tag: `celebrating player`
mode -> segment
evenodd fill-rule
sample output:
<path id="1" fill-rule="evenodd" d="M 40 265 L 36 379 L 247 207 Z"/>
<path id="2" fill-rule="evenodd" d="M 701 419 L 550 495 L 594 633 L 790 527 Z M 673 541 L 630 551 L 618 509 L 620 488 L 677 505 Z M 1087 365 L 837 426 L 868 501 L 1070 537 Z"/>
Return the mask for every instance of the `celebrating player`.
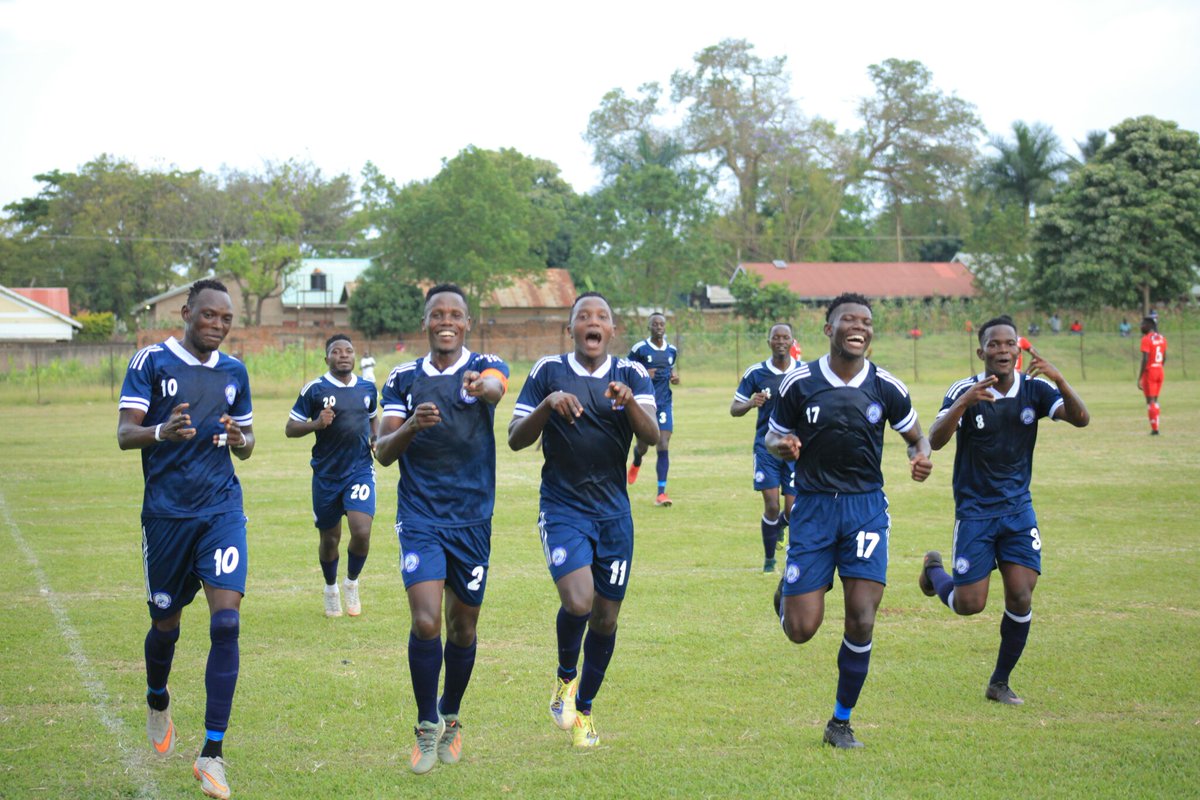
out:
<path id="1" fill-rule="evenodd" d="M 509 446 L 516 451 L 529 446 L 542 436 L 543 464 L 538 525 L 546 561 L 562 603 L 557 615 L 558 669 L 549 712 L 557 726 L 573 732 L 573 745 L 588 748 L 599 744 L 591 709 L 614 649 L 618 616 L 632 566 L 634 535 L 630 505 L 626 489 L 625 460 L 633 437 L 648 447 L 657 441 L 659 432 L 655 422 L 654 388 L 644 368 L 636 362 L 612 358 L 606 350 L 614 331 L 611 307 L 602 295 L 589 291 L 576 298 L 568 323 L 575 347 L 572 353 L 544 357 L 535 364 L 517 400 L 508 435 Z M 583 666 L 576 670 L 582 645 Z"/>
<path id="2" fill-rule="evenodd" d="M 1157 315 L 1152 313 L 1143 318 L 1140 327 L 1143 336 L 1141 343 L 1142 358 L 1137 387 L 1142 390 L 1146 400 L 1152 435 L 1159 435 L 1159 427 L 1160 407 L 1158 401 L 1164 379 L 1164 365 L 1166 360 L 1167 340 L 1157 331 Z"/>
<path id="3" fill-rule="evenodd" d="M 794 463 L 781 460 L 768 452 L 765 442 L 769 419 L 778 398 L 780 384 L 784 377 L 799 366 L 790 354 L 793 349 L 794 338 L 791 327 L 788 323 L 779 323 L 771 327 L 767 338 L 772 354 L 771 358 L 750 366 L 744 373 L 735 393 L 729 412 L 734 417 L 744 416 L 751 408 L 758 408 L 753 451 L 753 488 L 762 493 L 764 512 L 761 522 L 761 532 L 764 551 L 763 572 L 773 572 L 776 564 L 775 554 L 777 546 L 782 546 L 788 511 L 795 499 L 793 481 Z M 781 486 L 785 501 L 781 508 L 780 499 Z"/>
<path id="4" fill-rule="evenodd" d="M 376 455 L 382 466 L 400 462 L 396 531 L 399 537 L 401 568 L 411 614 L 408 659 L 418 721 L 411 761 L 412 772 L 423 775 L 438 763 L 458 763 L 462 745 L 460 706 L 475 662 L 477 642 L 476 629 L 486 587 L 495 491 L 495 439 L 493 430 L 495 407 L 507 389 L 509 367 L 498 356 L 473 353 L 464 346 L 472 322 L 463 290 L 451 283 L 431 287 L 426 296 L 423 323 L 431 347 L 428 355 L 393 368 L 382 391 L 383 413 Z M 444 651 L 441 642 L 443 595 L 445 604 L 446 640 Z M 446 672 L 440 701 L 436 690 L 444 662 Z"/>
<path id="5" fill-rule="evenodd" d="M 318 559 L 324 576 L 324 606 L 326 617 L 339 617 L 342 613 L 341 595 L 337 583 L 342 516 L 346 517 L 350 533 L 347 576 L 343 585 L 347 614 L 357 617 L 361 612 L 358 577 L 368 556 L 372 523 L 376 504 L 372 446 L 378 433 L 377 391 L 373 382 L 354 374 L 355 353 L 352 341 L 344 334 L 335 334 L 326 341 L 326 361 L 329 371 L 304 386 L 290 413 L 285 429 L 286 437 L 295 438 L 315 433 L 311 464 L 313 470 L 312 489 L 313 519 L 319 533 Z"/>
<path id="6" fill-rule="evenodd" d="M 1007 315 L 990 320 L 978 328 L 978 356 L 984 363 L 984 372 L 959 381 L 950 386 L 928 435 L 933 450 L 941 449 L 957 431 L 953 486 L 956 507 L 952 555 L 953 577 L 944 570 L 939 551 L 927 552 L 918 584 L 926 596 L 935 595 L 958 615 L 973 615 L 985 609 L 992 570 L 999 568 L 1004 585 L 1005 611 L 1001 621 L 999 655 L 985 694 L 988 700 L 1017 705 L 1023 702 L 1009 686 L 1009 677 L 1025 646 L 1031 622 L 1031 599 L 1041 568 L 1042 539 L 1029 491 L 1038 418 L 1062 419 L 1079 428 L 1089 423 L 1087 407 L 1059 371 L 1032 348 L 1026 376 L 1014 369 L 1020 353 L 1015 323 Z"/>
<path id="7" fill-rule="evenodd" d="M 140 449 L 145 484 L 142 511 L 142 554 L 151 624 L 144 643 L 147 683 L 147 734 L 157 756 L 169 756 L 177 745 L 167 685 L 183 612 L 202 585 L 210 612 L 210 647 L 206 670 L 205 742 L 192 770 L 206 796 L 230 798 L 222 747 L 239 670 L 240 603 L 245 591 L 247 563 L 246 526 L 241 488 L 233 468 L 230 453 L 245 461 L 254 449 L 250 386 L 244 364 L 217 350 L 231 329 L 234 313 L 227 287 L 215 280 L 200 280 L 192 285 L 181 313 L 184 323 L 183 341 L 173 338 L 137 351 L 129 365 L 121 392 L 117 438 L 121 450 Z"/>
<path id="8" fill-rule="evenodd" d="M 786 569 L 775 598 L 784 633 L 795 643 L 805 643 L 814 636 L 823 621 L 825 592 L 831 589 L 835 566 L 842 580 L 845 608 L 844 638 L 837 659 L 839 675 L 834 712 L 825 729 L 824 741 L 837 748 L 863 747 L 851 730 L 850 717 L 868 673 L 875 616 L 886 584 L 890 522 L 881 469 L 884 428 L 888 423 L 907 441 L 911 478 L 923 482 L 931 472 L 930 449 L 904 383 L 865 358 L 873 336 L 871 305 L 865 296 L 844 293 L 829 303 L 824 331 L 830 342 L 830 354 L 798 368 L 784 378 L 766 437 L 767 449 L 778 458 L 795 462 L 796 502 L 792 510 Z"/>
<path id="9" fill-rule="evenodd" d="M 654 387 L 658 427 L 660 432 L 656 450 L 657 493 L 655 502 L 657 506 L 669 507 L 673 504 L 666 491 L 669 468 L 669 443 L 673 429 L 673 406 L 671 386 L 679 383 L 680 379 L 676 370 L 677 348 L 665 341 L 666 321 L 664 314 L 654 312 L 649 319 L 649 329 L 650 337 L 635 344 L 629 354 L 628 359 L 643 365 L 650 377 Z M 630 485 L 635 484 L 645 454 L 650 445 L 640 440 L 635 443 L 633 462 L 628 471 L 627 480 Z"/>

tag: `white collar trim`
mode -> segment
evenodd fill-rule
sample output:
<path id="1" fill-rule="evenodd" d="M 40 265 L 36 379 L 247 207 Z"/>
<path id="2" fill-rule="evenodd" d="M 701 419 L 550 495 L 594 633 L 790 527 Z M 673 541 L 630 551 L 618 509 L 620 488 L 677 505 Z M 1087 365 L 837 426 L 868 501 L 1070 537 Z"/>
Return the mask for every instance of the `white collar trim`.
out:
<path id="1" fill-rule="evenodd" d="M 428 353 L 423 360 L 422 365 L 425 375 L 433 377 L 449 375 L 453 375 L 465 365 L 471 356 L 471 352 L 465 347 L 463 347 L 460 357 L 457 361 L 444 371 L 439 371 L 433 363 L 433 356 L 432 352 Z"/>
<path id="2" fill-rule="evenodd" d="M 215 367 L 219 359 L 219 351 L 215 350 L 211 353 L 207 361 L 201 362 L 191 353 L 172 335 L 163 343 L 168 349 L 188 365 L 197 366 L 203 366 L 211 368 Z"/>
<path id="3" fill-rule="evenodd" d="M 567 361 L 572 370 L 578 375 L 585 377 L 602 378 L 606 377 L 611 367 L 612 359 L 611 355 L 606 356 L 605 360 L 595 372 L 589 372 L 576 358 L 574 353 L 567 353 Z"/>
<path id="4" fill-rule="evenodd" d="M 829 364 L 830 355 L 824 354 L 818 361 L 818 363 L 823 375 L 830 384 L 835 387 L 846 387 L 859 388 L 866 379 L 870 366 L 870 361 L 864 358 L 864 364 L 861 370 L 849 381 L 843 381 L 839 376 L 834 373 Z"/>
<path id="5" fill-rule="evenodd" d="M 773 359 L 766 359 L 763 363 L 768 370 L 774 374 L 779 375 L 784 375 L 796 369 L 798 362 L 794 359 L 789 359 L 790 363 L 788 367 L 784 370 L 780 370 L 774 366 Z"/>
<path id="6" fill-rule="evenodd" d="M 1014 377 L 1012 385 L 1006 394 L 1002 394 L 994 387 L 989 387 L 989 390 L 994 398 L 999 399 L 1012 398 L 1017 397 L 1020 390 L 1020 385 L 1024 377 L 1023 373 L 1014 371 Z M 982 372 L 976 375 L 976 381 L 983 381 L 986 377 L 986 372 Z"/>
<path id="7" fill-rule="evenodd" d="M 353 373 L 350 374 L 348 382 L 344 383 L 338 379 L 328 370 L 323 377 L 329 382 L 335 385 L 345 387 L 347 388 L 356 386 L 357 381 L 357 376 Z"/>

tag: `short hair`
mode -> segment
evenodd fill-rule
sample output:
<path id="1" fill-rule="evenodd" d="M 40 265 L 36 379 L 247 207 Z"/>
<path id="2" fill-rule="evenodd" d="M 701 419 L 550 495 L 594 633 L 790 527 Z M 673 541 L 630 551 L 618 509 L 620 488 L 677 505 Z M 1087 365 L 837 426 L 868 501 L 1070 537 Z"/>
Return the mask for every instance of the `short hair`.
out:
<path id="1" fill-rule="evenodd" d="M 982 346 L 985 340 L 985 335 L 988 329 L 1000 325 L 1004 325 L 1012 327 L 1016 332 L 1017 326 L 1013 319 L 1008 315 L 1002 315 L 988 320 L 980 325 L 977 333 L 980 346 Z"/>
<path id="2" fill-rule="evenodd" d="M 568 319 L 568 324 L 573 323 L 575 311 L 578 305 L 582 300 L 593 297 L 602 300 L 609 307 L 610 313 L 612 309 L 611 304 L 605 296 L 599 292 L 595 291 L 587 291 L 577 296 L 571 307 Z"/>
<path id="3" fill-rule="evenodd" d="M 325 352 L 328 354 L 330 348 L 336 341 L 343 340 L 353 345 L 352 341 L 349 335 L 342 333 L 335 333 L 326 340 L 325 345 Z"/>
<path id="4" fill-rule="evenodd" d="M 794 330 L 791 324 L 788 322 L 781 321 L 779 322 L 772 323 L 768 329 L 768 337 L 775 327 L 780 327 L 780 326 L 788 328 L 789 333 L 794 336 Z"/>
<path id="5" fill-rule="evenodd" d="M 1157 330 L 1158 318 L 1158 314 L 1153 312 L 1143 317 L 1143 324 L 1148 324 L 1152 329 Z"/>
<path id="6" fill-rule="evenodd" d="M 648 316 L 648 320 L 656 316 L 660 316 L 666 321 L 665 313 L 657 311 L 655 311 Z"/>
<path id="7" fill-rule="evenodd" d="M 826 322 L 831 321 L 833 312 L 840 306 L 844 304 L 856 304 L 864 306 L 871 311 L 871 304 L 867 297 L 861 294 L 851 292 L 841 294 L 834 298 L 827 307 L 826 312 Z"/>
<path id="8" fill-rule="evenodd" d="M 441 283 L 430 288 L 425 295 L 425 301 L 426 305 L 435 295 L 442 293 L 449 293 L 456 294 L 463 299 L 465 304 L 467 300 L 465 293 L 457 284 L 451 283 Z"/>
<path id="9" fill-rule="evenodd" d="M 186 304 L 189 308 L 194 308 L 196 300 L 201 292 L 205 290 L 212 290 L 222 292 L 228 294 L 228 289 L 221 281 L 209 278 L 195 281 L 189 289 L 187 297 Z"/>

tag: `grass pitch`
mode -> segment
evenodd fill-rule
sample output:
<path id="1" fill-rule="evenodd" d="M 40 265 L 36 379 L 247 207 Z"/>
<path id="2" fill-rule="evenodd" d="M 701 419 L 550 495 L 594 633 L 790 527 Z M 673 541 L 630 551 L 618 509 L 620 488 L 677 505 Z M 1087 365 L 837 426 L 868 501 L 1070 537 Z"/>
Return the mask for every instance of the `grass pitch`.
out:
<path id="1" fill-rule="evenodd" d="M 1162 436 L 1150 438 L 1142 399 L 1130 380 L 1075 382 L 1093 414 L 1088 429 L 1043 423 L 1035 464 L 1034 500 L 1046 545 L 1030 640 L 1012 683 L 1027 705 L 1003 708 L 982 699 L 998 643 L 1002 593 L 997 576 L 986 612 L 958 619 L 915 586 L 922 553 L 950 544 L 952 445 L 935 456 L 935 473 L 924 486 L 908 481 L 902 441 L 889 432 L 884 461 L 893 520 L 890 580 L 877 623 L 871 671 L 853 720 L 867 750 L 845 754 L 821 745 L 821 731 L 832 710 L 842 613 L 840 591 L 830 593 L 824 628 L 803 647 L 786 642 L 769 607 L 777 575 L 762 575 L 758 525 L 762 502 L 750 487 L 751 418 L 731 419 L 727 412 L 737 374 L 687 372 L 676 398 L 669 509 L 653 507 L 653 456 L 631 492 L 638 542 L 613 661 L 595 707 L 601 748 L 576 753 L 546 713 L 555 658 L 553 622 L 557 604 L 535 530 L 540 459 L 536 449 L 513 453 L 502 443 L 519 380 L 498 408 L 499 482 L 491 570 L 480 630 L 479 659 L 463 706 L 464 762 L 421 777 L 408 772 L 414 714 L 406 660 L 408 621 L 392 527 L 396 470 L 381 470 L 373 550 L 363 576 L 363 617 L 325 620 L 309 502 L 308 440 L 285 440 L 282 429 L 295 394 L 255 394 L 255 456 L 239 467 L 250 520 L 249 587 L 242 613 L 241 672 L 226 749 L 234 797 L 760 797 L 785 795 L 847 797 L 1196 797 L 1200 792 L 1200 535 L 1200 383 L 1167 380 Z M 190 767 L 202 738 L 207 615 L 202 602 L 186 610 L 171 683 L 180 751 L 164 763 L 151 759 L 144 737 L 142 642 L 147 625 L 140 564 L 141 461 L 115 445 L 116 404 L 105 402 L 0 405 L 0 539 L 7 555 L 0 564 L 0 798 L 199 797 Z M 926 429 L 952 376 L 929 378 L 909 384 Z"/>

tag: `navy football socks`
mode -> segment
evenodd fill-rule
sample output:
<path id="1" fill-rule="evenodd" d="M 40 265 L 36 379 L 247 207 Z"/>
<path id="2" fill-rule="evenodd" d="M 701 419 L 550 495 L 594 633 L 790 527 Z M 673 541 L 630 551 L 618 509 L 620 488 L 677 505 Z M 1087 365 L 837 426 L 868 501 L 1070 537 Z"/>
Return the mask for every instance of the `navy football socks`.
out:
<path id="1" fill-rule="evenodd" d="M 863 643 L 855 643 L 844 637 L 837 659 L 839 676 L 836 694 L 835 718 L 845 721 L 849 719 L 851 709 L 855 706 L 868 673 L 872 645 L 870 641 Z M 840 712 L 846 716 L 838 716 Z"/>
<path id="2" fill-rule="evenodd" d="M 593 629 L 589 629 L 583 645 L 584 657 L 579 687 L 576 697 L 576 706 L 579 711 L 586 714 L 591 712 L 592 703 L 602 684 L 606 670 L 614 650 L 616 631 L 609 635 L 601 634 Z"/>
<path id="3" fill-rule="evenodd" d="M 211 643 L 205 676 L 206 696 L 205 726 L 208 731 L 223 733 L 227 728 L 239 670 L 239 643 L 240 615 L 237 609 L 222 609 L 213 614 L 210 620 L 210 637 Z"/>
<path id="4" fill-rule="evenodd" d="M 571 615 L 565 609 L 560 607 L 556 622 L 558 649 L 559 656 L 558 677 L 562 680 L 568 681 L 575 678 L 585 629 L 591 613 L 580 616 Z"/>
<path id="5" fill-rule="evenodd" d="M 778 540 L 779 525 L 783 522 L 781 518 L 773 521 L 769 521 L 764 514 L 761 520 L 761 534 L 765 558 L 769 559 L 774 557 Z"/>
<path id="6" fill-rule="evenodd" d="M 339 559 L 336 558 L 330 561 L 325 561 L 321 560 L 320 563 L 326 586 L 331 586 L 336 584 Z"/>
<path id="7" fill-rule="evenodd" d="M 1008 683 L 1010 674 L 1020 658 L 1026 643 L 1031 624 L 1032 610 L 1023 615 L 1018 615 L 1006 609 L 1002 618 L 1000 629 L 1001 641 L 995 669 L 990 679 L 990 683 Z"/>
<path id="8" fill-rule="evenodd" d="M 367 554 L 361 555 L 356 554 L 352 551 L 348 550 L 348 563 L 347 578 L 352 581 L 356 580 L 361 572 L 367 558 Z M 334 578 L 336 581 L 336 569 L 335 567 Z"/>
<path id="9" fill-rule="evenodd" d="M 168 632 L 161 631 L 152 623 L 145 640 L 144 647 L 148 691 L 147 700 L 150 706 L 156 710 L 162 711 L 170 704 L 166 688 L 173 660 L 175 646 L 180 634 L 180 628 L 177 627 Z"/>
<path id="10" fill-rule="evenodd" d="M 408 657 L 414 697 L 417 707 L 418 721 L 436 722 L 438 718 L 437 707 L 437 689 L 442 666 L 442 657 L 443 651 L 440 636 L 429 640 L 421 640 L 410 630 Z"/>
<path id="11" fill-rule="evenodd" d="M 445 645 L 443 662 L 445 668 L 444 691 L 438 707 L 442 714 L 457 715 L 475 663 L 477 644 L 477 640 L 472 642 L 468 647 L 461 647 L 448 640 Z"/>

